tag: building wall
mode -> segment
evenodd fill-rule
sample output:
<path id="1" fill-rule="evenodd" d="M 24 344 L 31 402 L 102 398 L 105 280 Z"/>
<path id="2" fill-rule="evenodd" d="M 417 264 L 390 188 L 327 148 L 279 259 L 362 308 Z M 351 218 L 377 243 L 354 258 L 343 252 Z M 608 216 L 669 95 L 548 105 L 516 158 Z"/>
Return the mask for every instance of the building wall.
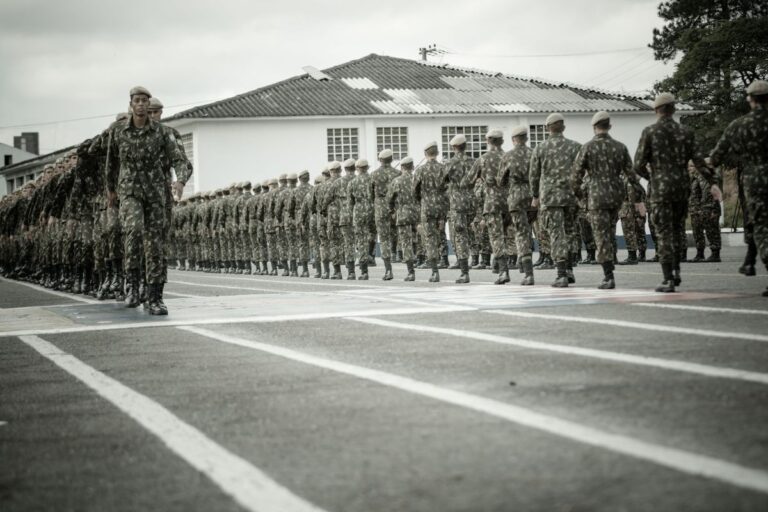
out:
<path id="1" fill-rule="evenodd" d="M 423 145 L 435 139 L 441 146 L 441 127 L 446 126 L 468 126 L 481 125 L 504 130 L 507 149 L 511 147 L 509 140 L 512 128 L 521 124 L 527 125 L 544 124 L 545 115 L 532 114 L 528 115 L 469 116 L 389 116 L 378 118 L 335 118 L 196 121 L 188 124 L 172 123 L 183 134 L 192 133 L 194 150 L 191 156 L 195 172 L 187 192 L 215 189 L 237 181 L 250 180 L 257 183 L 284 173 L 308 169 L 313 176 L 319 173 L 327 162 L 326 130 L 330 128 L 358 128 L 360 156 L 368 159 L 373 168 L 376 164 L 376 127 L 408 127 L 408 153 L 418 162 L 423 158 Z M 655 121 L 653 114 L 619 113 L 613 115 L 613 136 L 627 145 L 633 157 L 642 129 Z M 566 114 L 566 136 L 582 143 L 593 137 L 589 114 Z"/>
<path id="2" fill-rule="evenodd" d="M 6 160 L 6 156 L 10 156 L 12 160 L 10 165 L 22 162 L 36 157 L 37 155 L 21 150 L 5 144 L 0 144 L 0 170 L 3 167 Z M 17 176 L 3 176 L 0 177 L 0 196 L 6 195 L 9 191 L 7 187 L 7 180 L 13 179 L 15 180 Z"/>

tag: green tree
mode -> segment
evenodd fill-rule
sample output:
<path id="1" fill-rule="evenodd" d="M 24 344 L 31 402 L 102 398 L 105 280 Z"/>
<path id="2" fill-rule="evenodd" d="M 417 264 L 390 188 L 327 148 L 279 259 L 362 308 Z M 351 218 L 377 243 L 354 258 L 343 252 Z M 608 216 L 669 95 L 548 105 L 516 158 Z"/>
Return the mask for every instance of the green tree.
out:
<path id="1" fill-rule="evenodd" d="M 658 13 L 665 26 L 653 30 L 653 41 L 649 46 L 654 50 L 655 58 L 667 62 L 682 55 L 673 75 L 656 84 L 655 91 L 667 90 L 676 94 L 682 101 L 707 107 L 708 112 L 702 115 L 685 117 L 686 123 L 696 131 L 697 139 L 703 147 L 711 148 L 729 122 L 748 111 L 743 90 L 755 79 L 765 79 L 768 74 L 768 0 L 665 0 L 658 6 Z"/>

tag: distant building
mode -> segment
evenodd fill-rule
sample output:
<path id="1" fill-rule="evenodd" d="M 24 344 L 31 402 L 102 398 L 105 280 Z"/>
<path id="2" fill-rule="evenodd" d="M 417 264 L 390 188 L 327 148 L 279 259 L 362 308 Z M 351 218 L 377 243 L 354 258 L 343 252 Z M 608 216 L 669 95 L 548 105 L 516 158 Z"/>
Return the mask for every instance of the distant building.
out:
<path id="1" fill-rule="evenodd" d="M 0 143 L 0 157 L 3 157 L 0 161 L 0 174 L 4 174 L 4 170 L 10 166 L 35 158 L 38 156 L 30 152 L 24 151 L 3 143 Z M 4 178 L 0 184 L 0 196 L 8 193 L 8 183 Z M 15 176 L 14 174 L 13 184 L 10 185 L 12 190 L 15 188 Z"/>
<path id="2" fill-rule="evenodd" d="M 30 155 L 22 161 L 8 166 L 0 167 L 0 195 L 6 195 L 23 186 L 26 182 L 35 180 L 42 172 L 44 167 L 48 164 L 54 163 L 56 159 L 62 156 L 68 151 L 77 146 L 70 146 L 42 156 Z M 0 144 L 4 148 L 11 147 L 4 144 Z"/>
<path id="3" fill-rule="evenodd" d="M 39 134 L 36 132 L 23 132 L 18 136 L 14 136 L 14 147 L 39 156 Z"/>
<path id="4" fill-rule="evenodd" d="M 364 157 L 376 165 L 378 150 L 392 148 L 396 161 L 408 155 L 421 161 L 423 144 L 435 139 L 440 146 L 443 160 L 452 155 L 448 142 L 457 132 L 466 134 L 470 153 L 477 157 L 485 150 L 484 135 L 489 128 L 501 128 L 507 136 L 505 147 L 510 148 L 509 135 L 513 126 L 529 126 L 531 147 L 546 138 L 544 120 L 549 113 L 557 111 L 566 115 L 566 136 L 582 143 L 593 137 L 590 119 L 594 112 L 604 109 L 612 114 L 613 136 L 625 143 L 633 155 L 643 127 L 655 122 L 654 112 L 648 100 L 484 71 L 459 68 L 447 65 L 372 54 L 322 71 L 306 66 L 304 74 L 227 99 L 190 109 L 163 120 L 180 131 L 187 154 L 196 169 L 189 191 L 209 190 L 241 180 L 261 181 L 279 174 L 307 169 L 316 175 L 327 161 Z M 679 105 L 681 113 L 693 113 L 691 106 Z"/>

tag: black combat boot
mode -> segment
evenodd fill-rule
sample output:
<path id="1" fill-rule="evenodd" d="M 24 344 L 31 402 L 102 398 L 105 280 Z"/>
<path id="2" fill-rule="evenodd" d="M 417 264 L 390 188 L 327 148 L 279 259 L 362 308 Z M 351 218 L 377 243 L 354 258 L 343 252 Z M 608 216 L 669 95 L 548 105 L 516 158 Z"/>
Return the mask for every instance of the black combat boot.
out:
<path id="1" fill-rule="evenodd" d="M 470 267 L 474 269 L 479 263 L 479 255 L 477 254 L 473 254 L 471 257 Z"/>
<path id="2" fill-rule="evenodd" d="M 368 271 L 368 259 L 366 255 L 361 255 L 360 264 L 359 263 L 361 274 L 357 279 L 360 280 L 369 280 Z"/>
<path id="3" fill-rule="evenodd" d="M 149 291 L 147 284 L 146 278 L 146 274 L 142 272 L 142 276 L 140 280 L 139 291 L 140 296 L 140 300 L 143 305 L 144 309 L 147 309 L 148 305 Z"/>
<path id="4" fill-rule="evenodd" d="M 516 255 L 512 255 L 507 258 L 507 269 L 510 270 L 516 270 L 519 268 L 518 265 L 518 255 L 514 254 Z"/>
<path id="5" fill-rule="evenodd" d="M 670 293 L 675 292 L 675 283 L 673 273 L 673 265 L 669 263 L 662 263 L 661 265 L 664 279 L 663 283 L 655 288 L 655 291 L 661 293 Z"/>
<path id="6" fill-rule="evenodd" d="M 679 258 L 679 262 L 687 262 L 689 261 L 687 257 L 687 247 L 681 251 Z"/>
<path id="7" fill-rule="evenodd" d="M 403 251 L 401 250 L 397 250 L 395 253 L 395 260 L 393 260 L 397 263 L 401 263 L 403 260 Z"/>
<path id="8" fill-rule="evenodd" d="M 583 264 L 594 264 L 596 263 L 595 256 L 595 250 L 587 250 L 586 252 L 587 254 L 585 258 L 579 263 Z"/>
<path id="9" fill-rule="evenodd" d="M 412 260 L 406 262 L 407 270 L 407 275 L 404 279 L 404 281 L 409 282 L 415 281 L 415 274 L 414 263 Z"/>
<path id="10" fill-rule="evenodd" d="M 73 283 L 71 288 L 72 294 L 80 294 L 82 289 L 83 270 L 82 266 L 79 265 L 75 267 Z"/>
<path id="11" fill-rule="evenodd" d="M 148 311 L 150 315 L 156 315 L 163 316 L 168 314 L 167 308 L 163 301 L 163 293 L 164 283 L 160 283 L 156 284 L 149 284 L 148 287 L 149 291 L 148 306 Z"/>
<path id="12" fill-rule="evenodd" d="M 674 283 L 676 287 L 681 285 L 682 281 L 681 276 L 680 264 L 677 261 L 673 266 L 673 275 Z"/>
<path id="13" fill-rule="evenodd" d="M 421 269 L 425 269 L 429 268 L 429 265 L 424 255 L 419 255 L 418 258 L 416 265 L 416 268 Z"/>
<path id="14" fill-rule="evenodd" d="M 739 267 L 738 272 L 747 276 L 756 276 L 756 270 L 755 266 L 757 253 L 756 245 L 753 241 L 750 243 L 748 243 L 747 251 L 745 257 L 743 265 Z"/>
<path id="15" fill-rule="evenodd" d="M 305 278 L 309 278 L 310 274 L 309 275 L 308 262 L 307 260 L 302 260 L 302 272 L 299 277 Z"/>
<path id="16" fill-rule="evenodd" d="M 711 254 L 706 260 L 706 262 L 721 262 L 720 253 L 720 249 L 711 249 Z"/>
<path id="17" fill-rule="evenodd" d="M 290 274 L 291 277 L 297 277 L 299 276 L 298 271 L 298 264 L 297 260 L 293 259 L 290 262 L 291 271 Z"/>
<path id="18" fill-rule="evenodd" d="M 272 260 L 272 269 L 269 275 L 272 276 L 277 276 L 278 274 L 278 261 L 276 260 Z"/>
<path id="19" fill-rule="evenodd" d="M 339 264 L 333 264 L 333 268 L 334 270 L 333 274 L 330 278 L 330 279 L 335 280 L 339 280 L 343 279 L 343 277 L 341 271 L 341 265 Z"/>
<path id="20" fill-rule="evenodd" d="M 441 258 L 440 262 L 438 266 L 439 269 L 448 269 L 450 264 L 449 263 L 448 255 L 446 254 L 441 257 Z"/>
<path id="21" fill-rule="evenodd" d="M 640 249 L 638 252 L 638 262 L 645 262 L 647 261 L 646 256 L 646 249 Z"/>
<path id="22" fill-rule="evenodd" d="M 575 278 L 572 266 L 571 267 L 570 261 L 566 261 L 566 273 L 568 280 L 569 284 L 575 284 Z"/>
<path id="23" fill-rule="evenodd" d="M 491 267 L 493 275 L 494 274 L 498 274 L 499 272 L 499 263 L 498 258 L 494 257 L 492 263 Z"/>
<path id="24" fill-rule="evenodd" d="M 282 265 L 283 271 L 281 275 L 282 277 L 286 277 L 290 276 L 289 262 L 287 259 L 283 259 L 285 260 L 282 260 Z"/>
<path id="25" fill-rule="evenodd" d="M 137 308 L 141 303 L 141 299 L 139 287 L 140 285 L 139 269 L 133 269 L 128 271 L 127 284 L 127 295 L 125 299 L 127 308 Z"/>
<path id="26" fill-rule="evenodd" d="M 355 265 L 355 263 L 353 259 L 352 261 L 348 261 L 346 264 L 347 272 L 347 280 L 356 280 Z"/>
<path id="27" fill-rule="evenodd" d="M 618 264 L 621 265 L 637 265 L 638 263 L 637 255 L 635 250 L 631 250 L 629 251 L 628 252 L 628 257 L 624 260 L 619 262 Z"/>
<path id="28" fill-rule="evenodd" d="M 431 264 L 432 274 L 429 280 L 429 282 L 436 283 L 440 281 L 439 271 L 438 266 L 438 260 L 439 259 L 435 258 L 431 260 Z"/>
<path id="29" fill-rule="evenodd" d="M 369 242 L 369 252 L 368 250 L 369 257 L 368 262 L 368 266 L 373 266 L 373 267 L 377 266 L 375 258 L 376 241 L 374 240 Z"/>
<path id="30" fill-rule="evenodd" d="M 114 270 L 112 282 L 110 286 L 110 293 L 115 300 L 121 301 L 125 300 L 125 281 L 122 260 L 117 259 L 113 265 L 113 270 Z"/>
<path id="31" fill-rule="evenodd" d="M 483 265 L 485 269 L 491 268 L 491 255 L 490 253 L 488 254 L 481 254 L 482 260 L 482 265 Z"/>
<path id="32" fill-rule="evenodd" d="M 694 263 L 701 262 L 705 261 L 705 257 L 704 248 L 697 248 L 697 252 L 695 256 L 695 257 L 690 261 Z"/>
<path id="33" fill-rule="evenodd" d="M 558 262 L 556 266 L 557 268 L 557 277 L 551 286 L 557 288 L 564 288 L 569 286 L 566 263 L 564 262 Z"/>
<path id="34" fill-rule="evenodd" d="M 498 277 L 494 283 L 494 284 L 499 285 L 503 285 L 511 281 L 510 280 L 507 265 L 507 256 L 501 256 L 496 259 L 498 267 Z"/>
<path id="35" fill-rule="evenodd" d="M 330 260 L 326 260 L 322 262 L 323 269 L 323 273 L 321 277 L 321 279 L 329 279 L 330 277 Z"/>
<path id="36" fill-rule="evenodd" d="M 469 273 L 469 261 L 465 258 L 457 261 L 461 270 L 461 274 L 455 282 L 458 284 L 466 284 L 470 282 Z"/>
<path id="37" fill-rule="evenodd" d="M 615 289 L 614 268 L 613 263 L 609 261 L 602 264 L 604 275 L 603 281 L 601 283 L 597 288 L 600 289 Z"/>
<path id="38" fill-rule="evenodd" d="M 383 278 L 381 279 L 387 281 L 393 279 L 392 267 L 390 259 L 383 259 L 385 267 L 385 272 Z"/>
<path id="39" fill-rule="evenodd" d="M 572 254 L 571 259 L 572 267 L 577 267 L 580 262 L 582 258 L 581 257 L 581 250 L 578 251 L 573 253 Z"/>
<path id="40" fill-rule="evenodd" d="M 318 259 L 315 259 L 313 265 L 314 270 L 315 268 L 315 273 L 313 274 L 313 278 L 321 278 L 322 274 L 321 269 L 321 264 Z"/>
<path id="41" fill-rule="evenodd" d="M 540 270 L 546 270 L 553 269 L 557 268 L 549 253 L 545 253 L 544 257 L 544 261 L 542 263 L 539 267 Z"/>
<path id="42" fill-rule="evenodd" d="M 521 262 L 520 266 L 522 271 L 525 275 L 523 279 L 520 284 L 523 286 L 531 286 L 535 284 L 534 279 L 534 275 L 533 262 L 530 257 L 525 257 Z"/>

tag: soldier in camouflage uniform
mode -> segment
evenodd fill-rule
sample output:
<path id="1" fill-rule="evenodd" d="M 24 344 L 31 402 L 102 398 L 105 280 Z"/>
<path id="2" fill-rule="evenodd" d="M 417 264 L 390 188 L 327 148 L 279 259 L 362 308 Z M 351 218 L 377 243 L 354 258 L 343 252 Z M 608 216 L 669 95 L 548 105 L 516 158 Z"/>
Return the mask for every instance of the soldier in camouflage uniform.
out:
<path id="1" fill-rule="evenodd" d="M 425 146 L 424 150 L 426 162 L 417 169 L 414 181 L 414 200 L 420 204 L 420 218 L 426 249 L 427 261 L 433 272 L 428 282 L 440 282 L 438 267 L 442 245 L 441 229 L 443 232 L 445 228 L 440 219 L 440 201 L 446 191 L 445 180 L 445 171 L 443 165 L 436 160 L 439 153 L 437 142 L 433 141 Z M 468 176 L 470 184 L 475 181 L 473 177 L 475 173 L 470 172 Z"/>
<path id="2" fill-rule="evenodd" d="M 474 184 L 473 195 L 473 203 L 474 217 L 472 221 L 472 230 L 475 244 L 472 248 L 473 255 L 471 265 L 471 269 L 483 270 L 490 266 L 490 262 L 491 246 L 487 228 L 483 216 L 483 209 L 485 200 L 484 195 L 484 184 L 479 180 Z"/>
<path id="3" fill-rule="evenodd" d="M 636 232 L 638 239 L 637 243 L 638 245 L 638 262 L 647 262 L 646 255 L 647 248 L 646 231 L 646 215 L 640 215 L 642 214 L 635 209 Z M 641 185 L 636 189 L 639 194 L 638 202 L 646 203 L 646 194 L 645 190 Z"/>
<path id="4" fill-rule="evenodd" d="M 540 208 L 535 208 L 536 215 L 536 219 L 532 226 L 534 233 L 539 245 L 539 258 L 535 264 L 534 262 L 534 267 L 542 270 L 546 270 L 555 268 L 555 264 L 552 260 L 551 253 L 551 241 L 549 231 L 545 228 L 543 217 L 540 213 Z"/>
<path id="5" fill-rule="evenodd" d="M 322 266 L 322 272 L 321 279 L 330 279 L 330 262 L 331 256 L 328 236 L 327 213 L 325 200 L 329 186 L 330 186 L 331 166 L 335 167 L 340 166 L 340 162 L 331 162 L 322 172 L 324 179 L 322 183 L 318 185 L 314 197 L 313 211 L 316 215 L 317 229 L 317 235 L 319 247 L 318 253 Z"/>
<path id="6" fill-rule="evenodd" d="M 297 266 L 300 262 L 302 269 L 301 278 L 309 278 L 308 264 L 310 251 L 309 242 L 309 238 L 305 228 L 306 224 L 302 218 L 302 208 L 305 200 L 312 187 L 309 185 L 309 171 L 305 170 L 298 174 L 299 185 L 293 191 L 292 206 L 294 221 L 294 228 L 296 247 L 295 255 L 297 259 Z"/>
<path id="7" fill-rule="evenodd" d="M 278 181 L 275 177 L 269 180 L 269 190 L 264 197 L 261 217 L 264 227 L 268 250 L 268 260 L 271 262 L 272 268 L 268 275 L 274 276 L 278 276 L 278 262 L 280 258 L 278 232 L 275 217 L 275 209 L 278 197 Z"/>
<path id="8" fill-rule="evenodd" d="M 630 195 L 630 202 L 644 215 L 645 205 L 637 202 L 634 187 L 627 187 L 625 183 L 639 184 L 632 167 L 632 161 L 626 146 L 608 135 L 611 127 L 609 115 L 602 110 L 593 116 L 592 123 L 595 134 L 594 138 L 583 145 L 573 166 L 572 187 L 575 194 L 581 195 L 583 183 L 587 182 L 587 194 L 590 219 L 597 246 L 597 260 L 603 268 L 604 278 L 598 289 L 615 289 L 614 266 L 614 257 L 616 229 L 620 208 L 626 194 Z"/>
<path id="9" fill-rule="evenodd" d="M 689 204 L 691 223 L 697 253 L 691 262 L 720 262 L 721 237 L 719 224 L 720 212 L 720 203 L 713 199 L 706 181 L 694 171 L 691 175 L 691 197 Z M 709 258 L 705 258 L 705 248 L 708 241 L 711 253 Z M 722 182 L 719 173 L 715 169 L 714 174 L 719 186 Z"/>
<path id="10" fill-rule="evenodd" d="M 529 175 L 532 150 L 526 145 L 528 132 L 526 126 L 517 126 L 512 131 L 513 149 L 506 153 L 502 161 L 501 172 L 497 179 L 503 187 L 509 189 L 506 202 L 509 213 L 509 224 L 507 237 L 515 243 L 518 256 L 519 270 L 525 275 L 520 285 L 527 286 L 534 285 L 534 276 L 533 263 L 531 255 L 531 227 L 529 222 L 532 197 L 531 196 Z M 502 279 L 502 267 L 498 270 Z M 508 272 L 504 279 L 509 280 Z"/>
<path id="11" fill-rule="evenodd" d="M 415 239 L 417 231 L 416 227 L 419 217 L 419 210 L 415 202 L 413 194 L 413 169 L 414 165 L 412 157 L 405 157 L 400 162 L 401 174 L 391 182 L 388 190 L 387 201 L 390 209 L 395 212 L 398 233 L 397 236 L 407 268 L 407 275 L 403 281 L 415 281 L 414 260 L 414 253 Z"/>
<path id="12" fill-rule="evenodd" d="M 314 185 L 305 196 L 304 201 L 301 207 L 301 221 L 305 228 L 305 232 L 309 238 L 310 246 L 310 252 L 313 258 L 313 267 L 315 271 L 313 278 L 322 278 L 322 267 L 319 255 L 319 241 L 317 233 L 317 220 L 314 208 L 316 203 L 315 195 L 317 191 L 317 187 L 324 181 L 323 175 L 315 177 Z"/>
<path id="13" fill-rule="evenodd" d="M 569 184 L 573 164 L 581 148 L 580 144 L 564 137 L 565 124 L 562 114 L 553 113 L 546 119 L 546 125 L 549 132 L 549 138 L 534 149 L 531 161 L 530 177 L 533 200 L 532 206 L 537 207 L 541 204 L 541 215 L 545 227 L 551 237 L 551 251 L 558 273 L 552 287 L 566 287 L 575 281 L 572 269 L 573 258 L 571 252 L 577 214 L 577 205 L 575 195 Z"/>
<path id="14" fill-rule="evenodd" d="M 727 127 L 710 156 L 711 164 L 716 167 L 722 164 L 729 155 L 733 154 L 739 156 L 745 202 L 753 228 L 753 236 L 757 251 L 764 265 L 768 268 L 768 146 L 766 142 L 768 138 L 768 82 L 756 79 L 747 89 L 747 98 L 751 108 L 751 112 L 735 120 Z M 714 200 L 722 199 L 713 191 Z M 768 288 L 761 294 L 768 298 Z"/>
<path id="15" fill-rule="evenodd" d="M 392 270 L 392 243 L 394 236 L 392 232 L 391 219 L 392 213 L 387 202 L 388 188 L 393 179 L 400 174 L 392 166 L 393 154 L 390 149 L 384 149 L 379 154 L 380 167 L 373 172 L 371 176 L 374 192 L 374 214 L 376 229 L 378 235 L 381 254 L 385 266 L 384 281 L 393 279 Z"/>
<path id="16" fill-rule="evenodd" d="M 262 275 L 261 265 L 262 259 L 259 244 L 259 225 L 257 216 L 258 208 L 261 198 L 261 184 L 257 183 L 253 187 L 253 194 L 249 196 L 243 206 L 244 210 L 244 216 L 243 221 L 246 227 L 246 236 L 249 240 L 248 245 L 250 252 L 247 257 L 250 261 L 250 265 L 253 269 L 252 273 L 255 275 Z"/>
<path id="17" fill-rule="evenodd" d="M 580 235 L 585 247 L 587 254 L 584 259 L 579 262 L 582 264 L 593 264 L 597 263 L 595 257 L 596 249 L 596 245 L 594 236 L 589 218 L 588 199 L 588 185 L 585 180 L 582 186 L 581 194 L 577 197 L 579 210 L 578 217 L 578 224 Z"/>
<path id="18" fill-rule="evenodd" d="M 338 186 L 342 183 L 340 175 L 341 171 L 341 165 L 334 165 L 339 162 L 335 162 L 330 167 L 331 175 L 325 186 L 325 191 L 323 194 L 323 204 L 322 209 L 326 214 L 327 233 L 329 252 L 329 258 L 334 270 L 330 278 L 336 280 L 342 279 L 341 266 L 344 260 L 343 247 L 343 239 L 339 224 L 340 212 L 341 206 L 337 196 L 337 192 Z"/>
<path id="19" fill-rule="evenodd" d="M 374 211 L 373 183 L 368 171 L 369 166 L 367 160 L 360 159 L 355 162 L 358 175 L 348 184 L 348 198 L 353 217 L 352 217 L 359 257 L 360 275 L 357 280 L 368 280 L 369 248 L 369 242 L 372 235 L 371 231 L 373 223 Z"/>
<path id="20" fill-rule="evenodd" d="M 238 184 L 238 194 L 235 198 L 234 206 L 235 218 L 235 253 L 237 274 L 251 274 L 252 270 L 250 262 L 250 255 L 251 253 L 246 204 L 252 195 L 251 192 L 252 185 L 249 180 Z"/>
<path id="21" fill-rule="evenodd" d="M 469 276 L 470 238 L 469 240 L 470 225 L 473 215 L 473 201 L 474 183 L 466 179 L 474 164 L 474 160 L 466 154 L 466 137 L 461 133 L 451 139 L 450 144 L 454 152 L 453 156 L 445 167 L 449 199 L 449 217 L 451 226 L 452 240 L 461 274 L 456 282 L 461 284 L 470 282 Z"/>
<path id="22" fill-rule="evenodd" d="M 355 176 L 355 160 L 351 159 L 347 159 L 342 163 L 345 173 L 335 185 L 334 189 L 334 193 L 339 206 L 339 225 L 343 240 L 343 251 L 348 273 L 347 280 L 356 280 L 355 271 L 355 240 L 352 219 L 352 212 L 349 205 L 348 192 L 349 183 Z"/>
<path id="23" fill-rule="evenodd" d="M 499 276 L 494 284 L 502 285 L 509 281 L 507 265 L 507 259 L 512 253 L 509 241 L 506 235 L 506 218 L 508 214 L 505 188 L 500 181 L 504 153 L 501 148 L 503 141 L 503 133 L 499 130 L 490 130 L 486 136 L 488 151 L 475 161 L 467 179 L 466 184 L 472 184 L 479 180 L 483 183 L 484 198 L 483 215 L 488 232 L 495 261 L 498 263 Z"/>
<path id="24" fill-rule="evenodd" d="M 283 270 L 281 276 L 286 277 L 290 276 L 290 246 L 289 233 L 286 226 L 284 209 L 286 210 L 288 201 L 292 194 L 288 187 L 287 173 L 279 175 L 278 182 L 279 186 L 274 203 L 274 216 L 277 233 L 280 257 L 278 261 Z"/>
<path id="25" fill-rule="evenodd" d="M 657 249 L 662 268 L 664 279 L 663 283 L 656 288 L 656 292 L 674 292 L 681 282 L 680 269 L 680 252 L 685 243 L 680 234 L 684 226 L 690 188 L 687 167 L 689 161 L 693 160 L 698 170 L 713 187 L 713 195 L 720 199 L 722 194 L 715 183 L 711 172 L 705 167 L 703 159 L 697 152 L 693 132 L 677 123 L 672 117 L 675 111 L 675 97 L 669 93 L 661 93 L 655 98 L 654 107 L 659 121 L 643 130 L 638 146 L 634 164 L 636 173 L 649 181 L 652 192 L 649 196 L 652 217 L 657 231 L 658 244 Z"/>
<path id="26" fill-rule="evenodd" d="M 638 265 L 637 251 L 638 247 L 637 242 L 638 238 L 637 229 L 637 223 L 635 218 L 637 197 L 639 196 L 636 188 L 640 187 L 637 177 L 633 180 L 623 175 L 624 197 L 619 213 L 623 233 L 628 254 L 626 259 L 617 263 L 620 265 Z"/>

